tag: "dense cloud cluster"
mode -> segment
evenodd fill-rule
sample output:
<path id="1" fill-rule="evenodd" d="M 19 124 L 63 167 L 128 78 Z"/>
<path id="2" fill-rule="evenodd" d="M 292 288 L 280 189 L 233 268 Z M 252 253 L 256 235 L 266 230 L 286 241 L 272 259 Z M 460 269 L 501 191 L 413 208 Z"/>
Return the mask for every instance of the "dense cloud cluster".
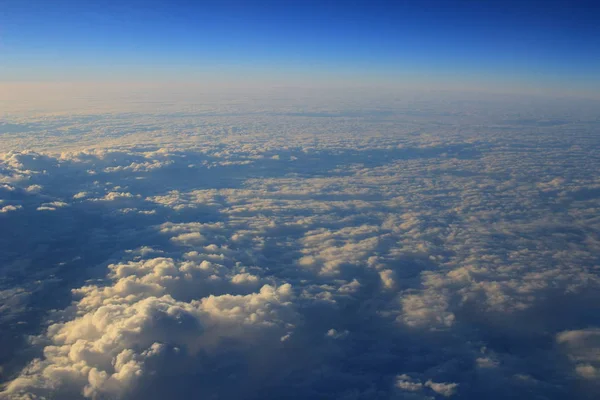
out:
<path id="1" fill-rule="evenodd" d="M 569 103 L 528 103 L 507 99 L 450 102 L 442 96 L 440 100 L 390 100 L 357 113 L 353 104 L 307 111 L 302 105 L 239 111 L 229 104 L 222 111 L 81 115 L 9 116 L 3 125 L 0 161 L 0 377 L 4 383 L 0 398 L 15 399 L 57 398 L 124 399 L 201 398 L 229 399 L 300 398 L 374 399 L 595 398 L 600 388 L 600 199 L 599 121 L 585 113 L 594 107 L 574 107 Z"/>

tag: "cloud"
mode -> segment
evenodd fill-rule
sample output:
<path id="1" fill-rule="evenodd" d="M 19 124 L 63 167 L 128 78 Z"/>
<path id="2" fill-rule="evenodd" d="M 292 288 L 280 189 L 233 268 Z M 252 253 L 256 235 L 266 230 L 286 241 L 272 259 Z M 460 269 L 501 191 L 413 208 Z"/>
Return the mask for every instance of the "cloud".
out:
<path id="1" fill-rule="evenodd" d="M 315 112 L 307 113 L 294 104 L 273 114 L 257 108 L 229 113 L 233 103 L 207 104 L 204 111 L 29 116 L 15 117 L 2 145 L 7 150 L 0 158 L 0 225 L 0 259 L 0 320 L 2 396 L 9 398 L 235 398 L 490 398 L 595 398 L 600 365 L 597 350 L 600 281 L 597 274 L 600 226 L 596 146 L 593 121 L 569 106 L 579 119 L 561 114 L 569 104 L 542 107 L 562 124 L 524 124 L 517 119 L 548 120 L 549 116 L 517 117 L 540 112 L 517 100 L 464 101 L 459 112 L 443 101 L 429 98 L 427 111 L 409 113 L 411 101 L 386 99 L 390 108 L 377 113 L 336 110 L 324 99 L 314 99 Z M 74 133 L 72 138 L 51 133 L 57 130 Z"/>
<path id="2" fill-rule="evenodd" d="M 418 380 L 416 380 L 405 374 L 401 374 L 397 378 L 395 386 L 402 391 L 411 392 L 422 392 L 428 388 L 433 392 L 444 397 L 450 397 L 454 395 L 459 385 L 455 383 L 438 383 L 428 380 L 424 383 Z"/>
<path id="3" fill-rule="evenodd" d="M 7 205 L 0 208 L 0 213 L 7 213 L 12 211 L 16 211 L 22 209 L 22 206 L 20 205 Z"/>
<path id="4" fill-rule="evenodd" d="M 292 293 L 289 284 L 276 288 L 265 284 L 258 292 L 243 296 L 224 295 L 218 296 L 211 295 L 199 301 L 185 302 L 176 301 L 170 295 L 148 296 L 151 289 L 120 281 L 115 286 L 114 291 L 99 291 L 92 288 L 83 288 L 78 292 L 84 296 L 78 307 L 78 312 L 81 316 L 67 322 L 52 325 L 48 328 L 47 337 L 50 342 L 44 349 L 44 359 L 33 361 L 23 375 L 10 383 L 6 390 L 9 395 L 24 395 L 30 390 L 39 395 L 55 395 L 66 396 L 80 392 L 86 397 L 111 396 L 121 397 L 133 393 L 139 383 L 146 375 L 156 373 L 150 361 L 169 349 L 177 353 L 183 351 L 189 358 L 201 351 L 209 352 L 227 338 L 239 338 L 249 345 L 258 340 L 263 340 L 274 331 L 280 336 L 292 327 L 278 307 L 286 308 Z M 147 297 L 138 297 L 143 292 Z"/>
<path id="5" fill-rule="evenodd" d="M 564 349 L 569 358 L 574 364 L 574 371 L 576 375 L 587 380 L 591 380 L 600 383 L 600 329 L 596 328 L 589 329 L 565 331 L 558 334 L 556 340 Z"/>

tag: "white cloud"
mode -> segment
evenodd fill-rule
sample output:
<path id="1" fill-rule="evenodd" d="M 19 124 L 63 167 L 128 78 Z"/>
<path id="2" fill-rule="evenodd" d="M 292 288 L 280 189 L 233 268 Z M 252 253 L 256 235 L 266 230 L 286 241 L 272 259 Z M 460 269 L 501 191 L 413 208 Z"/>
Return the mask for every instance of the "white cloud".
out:
<path id="1" fill-rule="evenodd" d="M 413 392 L 422 392 L 424 389 L 429 388 L 434 392 L 444 397 L 450 397 L 454 395 L 458 387 L 458 384 L 454 383 L 433 382 L 432 380 L 428 380 L 424 383 L 416 379 L 411 378 L 407 373 L 397 376 L 395 386 L 402 391 Z"/>
<path id="2" fill-rule="evenodd" d="M 23 208 L 21 205 L 7 205 L 0 208 L 0 213 L 6 213 L 19 210 Z"/>
<path id="3" fill-rule="evenodd" d="M 565 331 L 558 334 L 556 338 L 557 342 L 564 347 L 564 349 L 569 358 L 574 364 L 574 372 L 579 376 L 588 380 L 600 381 L 600 329 L 595 328 L 588 329 Z"/>
<path id="4" fill-rule="evenodd" d="M 247 398 L 258 392 L 269 398 L 525 398 L 592 398 L 597 391 L 600 282 L 598 275 L 600 188 L 593 120 L 584 118 L 584 107 L 563 103 L 543 106 L 546 114 L 577 123 L 551 126 L 523 101 L 427 100 L 418 112 L 411 100 L 386 98 L 381 109 L 346 96 L 348 104 L 313 98 L 315 112 L 300 112 L 299 103 L 263 99 L 245 109 L 238 100 L 190 105 L 187 111 L 167 112 L 16 115 L 9 121 L 32 131 L 3 133 L 0 163 L 0 296 L 6 304 L 0 307 L 0 362 L 4 371 L 4 396 L 19 398 L 190 398 L 190 393 L 210 398 Z"/>

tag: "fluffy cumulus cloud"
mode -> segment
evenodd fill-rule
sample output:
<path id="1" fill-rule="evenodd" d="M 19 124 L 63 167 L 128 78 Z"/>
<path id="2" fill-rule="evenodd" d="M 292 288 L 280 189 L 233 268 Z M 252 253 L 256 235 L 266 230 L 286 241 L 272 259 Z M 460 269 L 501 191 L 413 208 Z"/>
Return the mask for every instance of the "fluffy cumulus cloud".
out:
<path id="1" fill-rule="evenodd" d="M 573 362 L 575 374 L 585 379 L 596 383 L 597 385 L 600 381 L 600 329 L 596 328 L 574 330 L 561 332 L 557 336 L 557 341 L 563 348 L 569 359 Z"/>
<path id="2" fill-rule="evenodd" d="M 6 123 L 24 128 L 4 133 L 0 150 L 0 399 L 312 398 L 363 399 L 595 398 L 600 388 L 600 198 L 597 105 L 501 98 L 474 99 L 369 97 L 356 102 L 332 95 L 289 99 L 208 99 L 201 104 L 132 112 L 8 114 Z"/>

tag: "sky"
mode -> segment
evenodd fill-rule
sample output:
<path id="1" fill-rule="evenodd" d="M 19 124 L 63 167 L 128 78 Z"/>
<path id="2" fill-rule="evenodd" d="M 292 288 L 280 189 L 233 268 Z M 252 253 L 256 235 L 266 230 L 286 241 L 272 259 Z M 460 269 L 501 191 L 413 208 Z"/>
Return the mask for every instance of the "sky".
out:
<path id="1" fill-rule="evenodd" d="M 433 0 L 417 1 L 287 1 L 253 0 L 196 1 L 128 0 L 78 1 L 4 0 L 0 2 L 0 81 L 180 81 L 195 82 L 239 80 L 270 80 L 282 83 L 343 81 L 364 84 L 411 84 L 427 88 L 452 85 L 467 88 L 535 88 L 561 92 L 594 92 L 600 84 L 596 71 L 600 70 L 600 8 L 592 1 L 449 1 Z"/>
<path id="2" fill-rule="evenodd" d="M 312 399 L 361 400 L 599 399 L 600 389 L 600 174 L 600 14 L 594 2 L 530 1 L 172 1 L 26 1 L 0 0 L 0 399 L 122 400 L 203 399 L 239 400 Z"/>

